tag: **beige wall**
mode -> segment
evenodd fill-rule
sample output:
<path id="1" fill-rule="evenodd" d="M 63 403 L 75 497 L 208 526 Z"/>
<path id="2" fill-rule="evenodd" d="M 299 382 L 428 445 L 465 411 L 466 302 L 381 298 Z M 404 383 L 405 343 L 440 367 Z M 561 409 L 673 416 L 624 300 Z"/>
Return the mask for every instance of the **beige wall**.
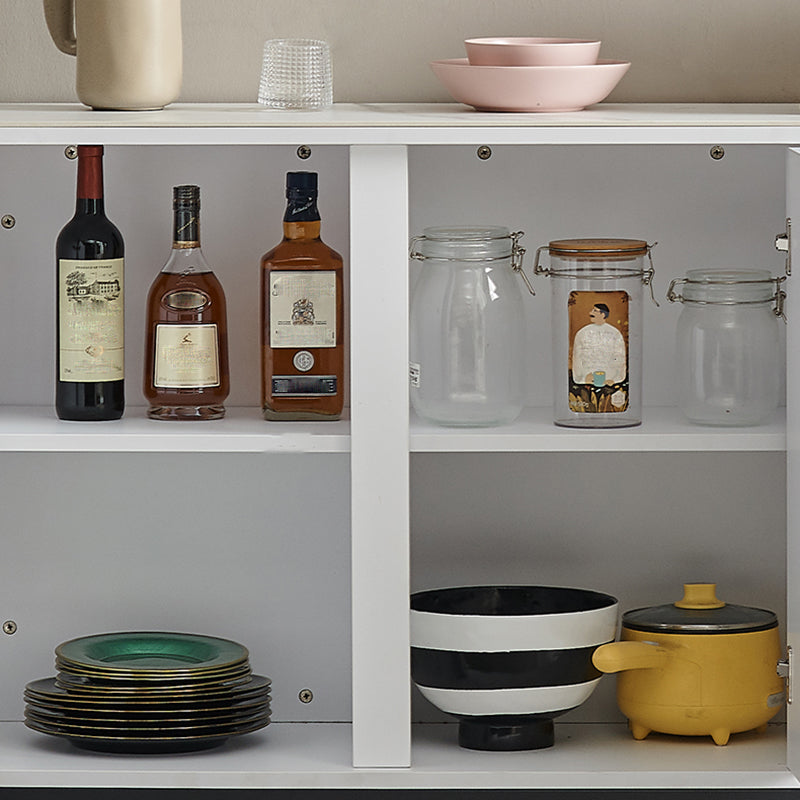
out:
<path id="1" fill-rule="evenodd" d="M 800 0 L 184 0 L 184 66 L 183 101 L 255 102 L 263 39 L 274 37 L 301 36 L 326 38 L 334 47 L 335 99 L 340 102 L 379 101 L 448 101 L 448 97 L 426 65 L 430 59 L 463 56 L 463 38 L 484 35 L 553 35 L 602 38 L 601 56 L 632 61 L 632 68 L 609 99 L 613 101 L 796 102 L 800 99 Z M 56 50 L 49 38 L 39 0 L 0 0 L 0 102 L 29 101 L 74 101 L 74 60 Z"/>

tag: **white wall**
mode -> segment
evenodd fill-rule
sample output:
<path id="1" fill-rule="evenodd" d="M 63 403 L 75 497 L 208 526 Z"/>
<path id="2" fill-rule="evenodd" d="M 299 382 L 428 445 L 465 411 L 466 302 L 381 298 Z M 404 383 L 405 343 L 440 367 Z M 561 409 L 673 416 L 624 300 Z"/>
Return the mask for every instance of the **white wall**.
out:
<path id="1" fill-rule="evenodd" d="M 326 38 L 334 48 L 335 98 L 338 102 L 445 101 L 450 100 L 426 65 L 431 59 L 463 56 L 463 38 L 486 35 L 552 35 L 602 38 L 601 56 L 632 61 L 633 66 L 609 99 L 618 102 L 798 102 L 800 93 L 800 3 L 795 0 L 184 0 L 184 68 L 183 101 L 255 102 L 263 40 L 274 37 L 303 36 Z M 0 0 L 0 102 L 33 101 L 75 101 L 73 60 L 57 50 L 48 37 L 40 0 Z"/>

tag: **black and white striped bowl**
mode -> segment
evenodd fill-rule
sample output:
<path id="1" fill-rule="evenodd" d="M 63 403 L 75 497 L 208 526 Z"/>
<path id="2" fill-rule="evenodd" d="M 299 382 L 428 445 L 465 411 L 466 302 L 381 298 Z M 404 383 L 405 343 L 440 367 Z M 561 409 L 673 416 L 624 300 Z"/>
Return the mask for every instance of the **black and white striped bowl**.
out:
<path id="1" fill-rule="evenodd" d="M 554 745 L 554 718 L 582 704 L 591 694 L 602 676 L 592 663 L 592 654 L 598 646 L 615 640 L 618 616 L 618 600 L 610 595 L 588 590 L 558 587 L 514 585 L 453 587 L 413 593 L 411 597 L 411 672 L 414 683 L 432 704 L 459 719 L 459 745 L 479 750 L 528 750 Z"/>

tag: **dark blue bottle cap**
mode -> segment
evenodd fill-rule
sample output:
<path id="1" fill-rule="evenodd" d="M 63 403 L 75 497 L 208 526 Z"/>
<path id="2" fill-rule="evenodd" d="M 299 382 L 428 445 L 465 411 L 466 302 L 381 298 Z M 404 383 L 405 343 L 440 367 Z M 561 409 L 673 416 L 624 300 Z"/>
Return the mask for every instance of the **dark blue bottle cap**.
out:
<path id="1" fill-rule="evenodd" d="M 298 190 L 317 191 L 318 185 L 318 173 L 314 172 L 289 172 L 286 176 L 286 186 L 287 190 Z"/>

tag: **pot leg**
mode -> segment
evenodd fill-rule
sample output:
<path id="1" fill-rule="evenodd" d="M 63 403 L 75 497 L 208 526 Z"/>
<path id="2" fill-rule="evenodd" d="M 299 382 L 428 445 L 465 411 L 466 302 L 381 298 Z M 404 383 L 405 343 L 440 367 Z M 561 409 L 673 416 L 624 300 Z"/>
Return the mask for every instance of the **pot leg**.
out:
<path id="1" fill-rule="evenodd" d="M 648 736 L 652 729 L 641 724 L 633 720 L 629 720 L 629 727 L 634 739 L 638 740 L 642 740 Z"/>
<path id="2" fill-rule="evenodd" d="M 730 736 L 730 730 L 726 729 L 719 728 L 711 732 L 711 735 L 716 745 L 723 746 L 727 744 Z"/>

